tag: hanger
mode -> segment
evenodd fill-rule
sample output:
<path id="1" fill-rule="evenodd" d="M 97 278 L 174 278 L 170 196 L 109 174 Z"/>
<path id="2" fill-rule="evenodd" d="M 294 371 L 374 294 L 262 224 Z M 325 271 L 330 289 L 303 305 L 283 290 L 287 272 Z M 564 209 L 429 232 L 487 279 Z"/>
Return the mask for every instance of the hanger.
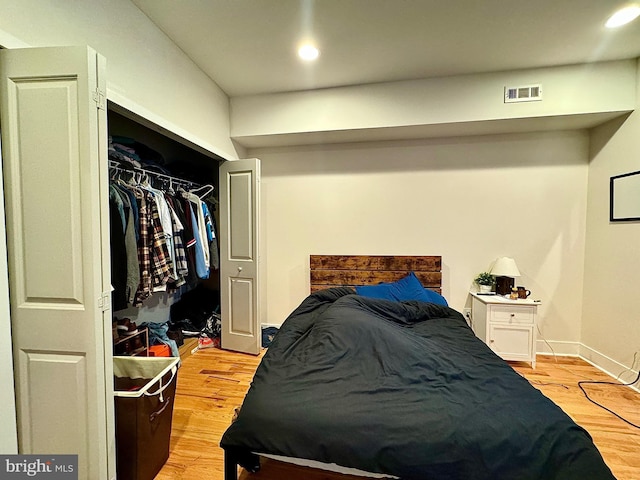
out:
<path id="1" fill-rule="evenodd" d="M 155 188 L 153 180 L 161 182 L 161 189 L 166 190 L 166 182 L 169 181 L 169 187 L 167 193 L 174 194 L 181 191 L 188 192 L 198 196 L 202 200 L 212 193 L 216 187 L 209 184 L 200 186 L 188 180 L 178 178 L 152 171 L 147 171 L 140 168 L 131 169 L 122 167 L 117 164 L 110 162 L 109 166 L 112 170 L 112 178 L 123 182 L 135 187 L 141 187 L 150 186 Z M 122 176 L 125 172 L 129 174 L 129 178 L 125 181 Z M 215 204 L 219 202 L 213 197 L 208 200 Z M 196 193 L 200 190 L 204 190 L 200 194 Z"/>
<path id="2" fill-rule="evenodd" d="M 212 185 L 208 184 L 196 188 L 192 190 L 190 190 L 190 193 L 192 193 L 196 195 L 202 200 L 214 191 L 214 187 Z M 200 189 L 205 189 L 205 191 L 201 193 L 197 193 Z"/>

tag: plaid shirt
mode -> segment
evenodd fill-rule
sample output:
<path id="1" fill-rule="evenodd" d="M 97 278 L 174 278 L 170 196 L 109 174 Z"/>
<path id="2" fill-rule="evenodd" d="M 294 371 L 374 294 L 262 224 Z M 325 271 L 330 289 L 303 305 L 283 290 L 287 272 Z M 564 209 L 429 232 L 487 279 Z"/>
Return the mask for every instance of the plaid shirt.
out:
<path id="1" fill-rule="evenodd" d="M 138 204 L 139 236 L 137 244 L 138 250 L 138 258 L 140 269 L 140 282 L 137 289 L 134 300 L 133 305 L 138 306 L 142 305 L 142 302 L 151 295 L 151 257 L 149 237 L 149 233 L 150 217 L 147 202 L 143 191 L 137 188 L 133 190 Z"/>
<path id="2" fill-rule="evenodd" d="M 166 286 L 169 276 L 168 252 L 164 232 L 161 225 L 157 207 L 151 193 L 137 188 L 135 193 L 140 206 L 139 211 L 139 218 L 140 236 L 138 242 L 138 257 L 140 265 L 140 282 L 135 297 L 133 305 L 140 306 L 152 293 L 156 289 Z"/>
<path id="3" fill-rule="evenodd" d="M 170 275 L 169 254 L 165 237 L 165 233 L 162 227 L 158 210 L 155 201 L 151 195 L 151 193 L 147 193 L 147 206 L 150 207 L 151 218 L 150 227 L 151 251 L 151 268 L 152 290 L 159 289 L 166 286 L 168 280 Z"/>

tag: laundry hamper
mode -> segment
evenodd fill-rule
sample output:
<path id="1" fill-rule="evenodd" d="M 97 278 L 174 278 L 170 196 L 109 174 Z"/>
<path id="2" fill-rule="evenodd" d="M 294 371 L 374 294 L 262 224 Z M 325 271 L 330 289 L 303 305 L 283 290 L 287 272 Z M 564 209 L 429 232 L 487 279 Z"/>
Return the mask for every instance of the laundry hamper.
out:
<path id="1" fill-rule="evenodd" d="M 179 357 L 113 357 L 115 408 L 117 475 L 118 480 L 152 480 L 160 470 L 168 458 L 171 432 L 172 416 L 176 388 Z"/>

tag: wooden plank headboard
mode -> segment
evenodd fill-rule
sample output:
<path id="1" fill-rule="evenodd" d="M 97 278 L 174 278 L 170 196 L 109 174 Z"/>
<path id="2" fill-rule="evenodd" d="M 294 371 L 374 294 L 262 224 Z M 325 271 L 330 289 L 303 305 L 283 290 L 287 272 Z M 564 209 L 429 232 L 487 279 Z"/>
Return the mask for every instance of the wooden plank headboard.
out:
<path id="1" fill-rule="evenodd" d="M 398 280 L 413 271 L 424 286 L 441 294 L 441 256 L 352 256 L 330 255 L 310 255 L 310 293 L 327 288 L 341 286 L 375 285 L 381 282 L 392 282 Z"/>

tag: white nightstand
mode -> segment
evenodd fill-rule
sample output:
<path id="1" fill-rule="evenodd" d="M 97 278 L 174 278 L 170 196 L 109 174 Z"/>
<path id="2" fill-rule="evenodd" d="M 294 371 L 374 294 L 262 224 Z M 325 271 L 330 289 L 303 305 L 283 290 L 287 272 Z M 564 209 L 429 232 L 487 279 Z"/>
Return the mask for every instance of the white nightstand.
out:
<path id="1" fill-rule="evenodd" d="M 541 303 L 527 299 L 512 300 L 496 295 L 480 295 L 471 291 L 472 299 L 472 320 L 471 325 L 475 334 L 482 340 L 497 354 L 505 360 L 524 361 L 530 362 L 535 369 L 536 357 L 535 352 L 537 336 L 536 325 L 537 307 Z"/>

